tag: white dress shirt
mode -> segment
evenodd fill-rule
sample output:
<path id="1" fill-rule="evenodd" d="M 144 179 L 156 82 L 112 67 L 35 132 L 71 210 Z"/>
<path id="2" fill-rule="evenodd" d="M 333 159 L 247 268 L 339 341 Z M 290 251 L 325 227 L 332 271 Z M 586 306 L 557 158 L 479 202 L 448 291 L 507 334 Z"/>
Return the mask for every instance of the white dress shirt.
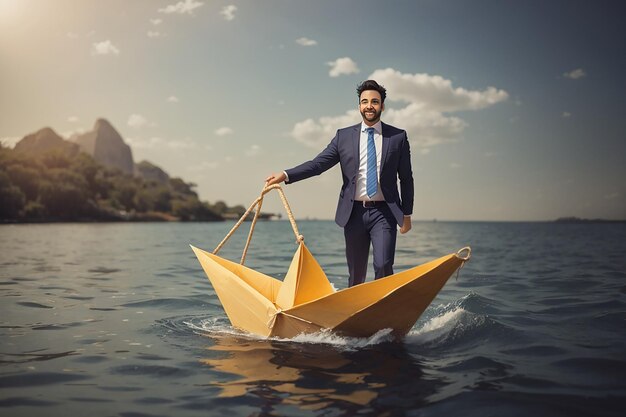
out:
<path id="1" fill-rule="evenodd" d="M 360 201 L 384 201 L 384 197 L 381 190 L 380 183 L 380 174 L 382 150 L 382 143 L 383 139 L 382 134 L 382 125 L 379 120 L 374 126 L 368 126 L 362 121 L 359 145 L 359 160 L 360 160 L 355 193 L 355 200 Z M 376 152 L 378 187 L 376 194 L 370 198 L 367 194 L 366 186 L 367 166 L 368 140 L 368 134 L 366 129 L 370 127 L 374 128 L 374 139 Z"/>

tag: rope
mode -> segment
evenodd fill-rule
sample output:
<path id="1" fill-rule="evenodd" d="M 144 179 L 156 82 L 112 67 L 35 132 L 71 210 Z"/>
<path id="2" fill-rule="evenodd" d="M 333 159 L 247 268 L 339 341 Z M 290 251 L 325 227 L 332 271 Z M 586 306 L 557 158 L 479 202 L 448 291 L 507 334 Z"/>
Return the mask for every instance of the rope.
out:
<path id="1" fill-rule="evenodd" d="M 272 190 L 277 190 L 286 212 L 296 238 L 296 243 L 298 244 L 304 241 L 304 237 L 300 234 L 296 224 L 294 216 L 287 201 L 286 197 L 280 185 L 276 184 L 269 186 L 266 184 L 262 190 L 260 195 L 250 206 L 214 250 L 212 254 L 217 254 L 228 240 L 234 233 L 248 216 L 252 210 L 256 207 L 255 215 L 252 221 L 245 247 L 241 259 L 240 264 L 244 264 L 247 253 L 251 240 L 253 232 L 261 210 L 263 200 L 266 194 Z"/>
<path id="2" fill-rule="evenodd" d="M 456 255 L 457 257 L 458 258 L 464 261 L 468 261 L 471 257 L 471 247 L 467 246 L 457 251 Z M 467 251 L 467 255 L 465 257 L 461 256 L 461 254 L 463 251 Z"/>
<path id="3" fill-rule="evenodd" d="M 456 257 L 462 261 L 462 262 L 459 268 L 457 269 L 456 274 L 455 280 L 458 281 L 458 277 L 461 269 L 463 268 L 465 264 L 471 257 L 471 247 L 467 246 L 459 250 L 455 255 Z M 465 257 L 461 256 L 462 251 L 467 251 L 467 255 Z"/>
<path id="4" fill-rule="evenodd" d="M 242 265 L 244 264 L 247 253 L 251 240 L 254 229 L 260 213 L 263 201 L 263 194 L 261 194 L 259 201 L 256 207 L 255 214 L 251 224 L 248 236 L 242 255 L 240 263 Z"/>

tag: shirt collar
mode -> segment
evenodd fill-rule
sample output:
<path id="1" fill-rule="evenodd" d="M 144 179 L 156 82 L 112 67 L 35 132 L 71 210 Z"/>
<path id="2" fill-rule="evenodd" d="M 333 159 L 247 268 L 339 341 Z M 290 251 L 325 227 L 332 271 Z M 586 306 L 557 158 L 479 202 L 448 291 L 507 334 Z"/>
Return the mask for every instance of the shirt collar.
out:
<path id="1" fill-rule="evenodd" d="M 361 125 L 361 132 L 365 132 L 366 129 L 370 127 L 374 128 L 377 134 L 382 134 L 382 122 L 379 120 L 375 125 L 371 126 L 366 125 L 362 120 Z"/>

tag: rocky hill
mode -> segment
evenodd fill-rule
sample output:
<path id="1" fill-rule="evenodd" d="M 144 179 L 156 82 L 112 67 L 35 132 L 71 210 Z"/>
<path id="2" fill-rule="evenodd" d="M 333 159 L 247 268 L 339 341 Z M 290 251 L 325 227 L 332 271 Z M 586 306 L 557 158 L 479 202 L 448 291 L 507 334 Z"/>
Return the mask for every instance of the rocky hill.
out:
<path id="1" fill-rule="evenodd" d="M 50 151 L 60 151 L 72 155 L 76 155 L 79 151 L 79 146 L 75 144 L 65 140 L 52 129 L 48 127 L 46 127 L 28 135 L 21 139 L 16 145 L 14 149 L 16 152 L 34 155 L 40 155 Z"/>
<path id="2" fill-rule="evenodd" d="M 170 176 L 164 170 L 148 161 L 143 160 L 139 163 L 135 164 L 134 169 L 134 175 L 150 181 L 155 181 L 159 183 L 166 183 L 170 180 Z"/>
<path id="3" fill-rule="evenodd" d="M 66 140 L 48 127 L 26 136 L 17 143 L 14 149 L 6 148 L 0 145 L 0 222 L 102 221 L 215 221 L 239 218 L 246 210 L 241 206 L 229 207 L 222 200 L 212 204 L 200 200 L 194 189 L 195 184 L 186 182 L 180 178 L 172 178 L 161 168 L 148 161 L 134 163 L 131 149 L 111 124 L 106 119 L 98 119 L 91 131 L 73 137 L 71 141 Z M 261 213 L 262 218 L 267 219 L 274 215 Z"/>
<path id="4" fill-rule="evenodd" d="M 92 130 L 81 134 L 74 135 L 67 140 L 60 136 L 50 127 L 43 128 L 34 133 L 27 135 L 16 144 L 14 150 L 18 152 L 30 155 L 42 155 L 50 151 L 60 151 L 66 155 L 76 156 L 81 151 L 89 155 L 97 162 L 108 168 L 117 169 L 126 174 L 161 183 L 167 183 L 170 178 L 169 174 L 161 168 L 148 161 L 134 162 L 132 151 L 129 145 L 125 143 L 122 137 L 108 120 L 101 118 L 96 121 Z"/>
<path id="5" fill-rule="evenodd" d="M 133 175 L 135 171 L 131 147 L 126 144 L 121 136 L 113 126 L 106 119 L 98 119 L 95 123 L 94 128 L 90 131 L 83 134 L 72 137 L 72 139 L 80 148 L 84 152 L 91 156 L 98 162 L 107 167 L 116 168 L 125 173 Z"/>

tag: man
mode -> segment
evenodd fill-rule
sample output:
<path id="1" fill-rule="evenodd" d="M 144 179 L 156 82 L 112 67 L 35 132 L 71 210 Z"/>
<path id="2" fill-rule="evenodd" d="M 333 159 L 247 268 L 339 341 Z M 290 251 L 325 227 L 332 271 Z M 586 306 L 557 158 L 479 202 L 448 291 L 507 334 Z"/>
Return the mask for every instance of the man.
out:
<path id="1" fill-rule="evenodd" d="M 349 277 L 349 286 L 363 283 L 366 277 L 370 243 L 373 248 L 373 263 L 376 279 L 392 274 L 398 225 L 402 234 L 410 231 L 414 194 L 414 187 L 411 167 L 409 142 L 405 131 L 381 122 L 381 115 L 385 107 L 386 89 L 373 80 L 366 80 L 358 86 L 359 110 L 363 120 L 359 124 L 338 130 L 328 147 L 312 160 L 277 174 L 270 175 L 266 180 L 269 186 L 284 181 L 288 184 L 321 174 L 340 162 L 343 180 L 335 220 L 344 230 Z M 398 178 L 400 183 L 400 193 L 398 193 Z"/>

